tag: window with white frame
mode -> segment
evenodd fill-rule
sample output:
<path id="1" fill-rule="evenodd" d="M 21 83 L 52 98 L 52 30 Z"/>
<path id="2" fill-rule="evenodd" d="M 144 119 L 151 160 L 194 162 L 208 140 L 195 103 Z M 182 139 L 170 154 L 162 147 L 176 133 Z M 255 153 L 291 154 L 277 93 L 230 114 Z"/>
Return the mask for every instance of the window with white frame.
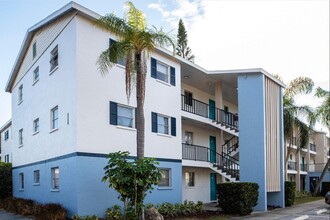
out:
<path id="1" fill-rule="evenodd" d="M 34 173 L 34 184 L 39 184 L 40 182 L 40 171 L 39 170 L 35 170 Z"/>
<path id="2" fill-rule="evenodd" d="M 156 78 L 163 81 L 168 83 L 169 81 L 169 66 L 166 65 L 158 61 L 157 62 L 157 73 Z"/>
<path id="3" fill-rule="evenodd" d="M 161 179 L 158 183 L 158 186 L 161 187 L 170 187 L 171 185 L 171 169 L 162 168 L 160 169 L 161 171 Z"/>
<path id="4" fill-rule="evenodd" d="M 9 138 L 9 130 L 6 130 L 4 133 L 4 139 L 6 142 Z"/>
<path id="5" fill-rule="evenodd" d="M 19 173 L 19 186 L 22 191 L 24 188 L 24 173 Z"/>
<path id="6" fill-rule="evenodd" d="M 187 187 L 194 187 L 195 185 L 195 177 L 194 172 L 185 172 L 185 182 Z"/>
<path id="7" fill-rule="evenodd" d="M 33 43 L 32 52 L 32 57 L 35 58 L 37 53 L 36 42 Z"/>
<path id="8" fill-rule="evenodd" d="M 57 106 L 52 109 L 51 110 L 51 130 L 57 129 L 58 127 L 58 106 Z"/>
<path id="9" fill-rule="evenodd" d="M 20 85 L 18 93 L 18 103 L 21 103 L 23 100 L 23 85 L 24 84 Z"/>
<path id="10" fill-rule="evenodd" d="M 23 129 L 20 129 L 19 132 L 19 146 L 22 146 L 23 144 Z"/>
<path id="11" fill-rule="evenodd" d="M 36 82 L 39 78 L 39 67 L 37 67 L 33 72 L 33 82 Z"/>
<path id="12" fill-rule="evenodd" d="M 59 189 L 59 168 L 57 167 L 53 167 L 55 168 L 51 168 L 51 183 L 52 189 Z"/>
<path id="13" fill-rule="evenodd" d="M 39 132 L 39 118 L 38 118 L 34 120 L 33 123 L 33 132 L 35 133 Z"/>
<path id="14" fill-rule="evenodd" d="M 50 58 L 50 71 L 54 70 L 58 65 L 58 45 L 56 45 L 56 47 L 51 51 Z"/>
<path id="15" fill-rule="evenodd" d="M 165 134 L 169 134 L 169 117 L 161 115 L 157 115 L 157 129 L 158 133 Z"/>
<path id="16" fill-rule="evenodd" d="M 118 105 L 117 110 L 118 111 L 117 120 L 118 125 L 128 127 L 133 127 L 134 125 L 134 119 L 133 108 L 120 105 Z"/>
<path id="17" fill-rule="evenodd" d="M 5 161 L 6 163 L 10 162 L 9 159 L 9 154 L 8 154 L 6 155 L 5 156 Z"/>

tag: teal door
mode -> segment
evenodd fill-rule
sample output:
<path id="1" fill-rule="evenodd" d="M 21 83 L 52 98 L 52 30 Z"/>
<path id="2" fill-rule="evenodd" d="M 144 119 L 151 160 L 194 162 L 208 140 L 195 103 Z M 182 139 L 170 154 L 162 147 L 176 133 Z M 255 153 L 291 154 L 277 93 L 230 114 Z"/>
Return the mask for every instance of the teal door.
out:
<path id="1" fill-rule="evenodd" d="M 216 174 L 214 173 L 210 173 L 210 200 L 212 201 L 217 199 L 216 188 Z"/>
<path id="2" fill-rule="evenodd" d="M 211 163 L 215 163 L 216 161 L 216 137 L 212 136 L 210 136 L 210 161 Z"/>
<path id="3" fill-rule="evenodd" d="M 213 120 L 215 120 L 215 101 L 214 101 L 210 99 L 209 102 L 209 118 Z"/>

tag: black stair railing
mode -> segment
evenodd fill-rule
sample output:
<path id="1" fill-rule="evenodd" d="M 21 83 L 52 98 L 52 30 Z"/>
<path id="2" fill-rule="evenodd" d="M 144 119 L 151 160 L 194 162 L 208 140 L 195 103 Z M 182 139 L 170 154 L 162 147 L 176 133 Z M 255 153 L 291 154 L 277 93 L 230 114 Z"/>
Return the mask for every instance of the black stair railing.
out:
<path id="1" fill-rule="evenodd" d="M 212 163 L 214 166 L 221 170 L 228 175 L 229 175 L 237 180 L 239 180 L 239 163 L 236 159 L 225 153 L 220 154 L 215 151 L 203 146 L 194 145 L 185 143 L 182 143 L 182 159 L 188 160 L 203 161 Z"/>
<path id="2" fill-rule="evenodd" d="M 210 119 L 218 124 L 220 124 L 236 131 L 238 131 L 238 115 L 229 112 L 215 107 L 216 106 L 211 106 L 208 104 L 192 98 L 184 95 L 181 95 L 181 109 L 184 111 L 204 117 Z"/>
<path id="3" fill-rule="evenodd" d="M 226 141 L 222 146 L 222 152 L 225 152 L 230 155 L 230 154 L 238 149 L 239 145 L 239 138 L 237 136 L 233 136 L 233 137 Z"/>

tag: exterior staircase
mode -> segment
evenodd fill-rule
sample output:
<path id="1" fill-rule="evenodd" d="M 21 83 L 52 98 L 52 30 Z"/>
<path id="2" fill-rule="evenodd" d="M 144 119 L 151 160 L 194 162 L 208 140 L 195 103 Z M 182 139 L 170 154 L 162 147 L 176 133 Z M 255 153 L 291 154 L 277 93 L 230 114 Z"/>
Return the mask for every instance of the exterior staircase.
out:
<path id="1" fill-rule="evenodd" d="M 225 142 L 222 146 L 222 152 L 225 152 L 230 156 L 238 160 L 239 156 L 239 138 L 237 136 L 233 136 L 233 137 Z"/>

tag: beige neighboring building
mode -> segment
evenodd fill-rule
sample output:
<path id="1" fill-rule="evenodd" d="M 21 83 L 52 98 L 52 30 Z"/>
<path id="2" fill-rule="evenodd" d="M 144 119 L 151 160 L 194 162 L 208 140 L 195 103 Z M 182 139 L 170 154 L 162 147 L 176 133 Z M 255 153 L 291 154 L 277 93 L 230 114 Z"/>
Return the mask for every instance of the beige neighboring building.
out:
<path id="1" fill-rule="evenodd" d="M 297 137 L 296 133 L 294 133 L 291 146 L 289 152 L 289 158 L 287 164 L 286 181 L 291 181 L 296 182 L 296 187 L 297 191 L 312 191 L 314 186 L 320 175 L 330 156 L 330 139 L 324 131 L 320 131 L 312 130 L 309 136 L 309 141 L 307 145 L 304 149 L 299 149 L 299 141 Z M 326 176 L 323 181 L 329 181 Z M 289 148 L 289 142 L 286 143 L 287 148 Z"/>

